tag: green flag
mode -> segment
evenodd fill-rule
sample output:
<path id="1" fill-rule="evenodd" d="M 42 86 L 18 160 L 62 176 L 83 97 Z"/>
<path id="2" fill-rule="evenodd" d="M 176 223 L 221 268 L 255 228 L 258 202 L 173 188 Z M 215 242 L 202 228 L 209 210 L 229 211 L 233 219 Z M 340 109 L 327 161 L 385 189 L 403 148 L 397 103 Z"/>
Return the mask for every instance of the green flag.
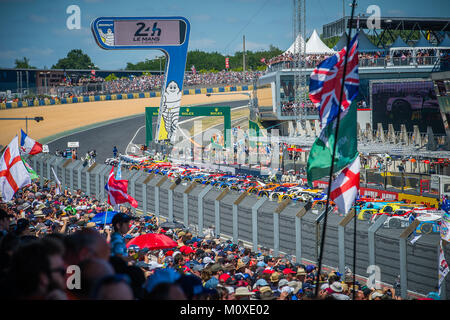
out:
<path id="1" fill-rule="evenodd" d="M 32 180 L 37 179 L 40 177 L 37 174 L 32 168 L 23 158 L 22 156 L 21 158 L 27 170 L 30 175 L 30 177 Z"/>
<path id="2" fill-rule="evenodd" d="M 324 128 L 321 133 L 312 146 L 308 159 L 307 166 L 307 175 L 308 185 L 313 186 L 312 182 L 320 179 L 324 177 L 329 176 L 332 159 L 333 147 L 336 140 L 335 132 L 337 119 L 336 119 Z M 339 137 L 337 140 L 336 155 L 334 161 L 333 173 L 340 171 L 353 161 L 358 156 L 357 145 L 357 111 L 356 104 L 352 103 L 345 115 L 341 116 L 339 127 Z"/>

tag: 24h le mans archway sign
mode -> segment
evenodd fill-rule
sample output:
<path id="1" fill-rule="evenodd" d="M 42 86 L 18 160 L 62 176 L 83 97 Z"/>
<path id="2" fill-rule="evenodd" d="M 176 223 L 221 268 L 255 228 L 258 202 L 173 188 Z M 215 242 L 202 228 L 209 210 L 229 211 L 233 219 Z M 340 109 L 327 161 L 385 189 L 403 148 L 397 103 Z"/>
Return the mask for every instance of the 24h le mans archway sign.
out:
<path id="1" fill-rule="evenodd" d="M 176 133 L 180 111 L 180 106 L 190 31 L 190 23 L 186 18 L 182 17 L 99 17 L 92 22 L 91 27 L 94 37 L 98 45 L 102 48 L 108 50 L 151 49 L 157 49 L 163 51 L 166 56 L 166 65 L 164 86 L 162 88 L 161 97 L 155 141 L 169 141 L 174 143 L 176 137 Z"/>

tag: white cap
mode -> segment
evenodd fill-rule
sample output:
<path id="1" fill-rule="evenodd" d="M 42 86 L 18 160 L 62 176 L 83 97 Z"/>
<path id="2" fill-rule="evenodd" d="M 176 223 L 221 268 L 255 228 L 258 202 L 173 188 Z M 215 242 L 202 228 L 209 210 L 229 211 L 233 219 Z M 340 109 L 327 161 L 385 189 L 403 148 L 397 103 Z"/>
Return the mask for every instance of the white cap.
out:
<path id="1" fill-rule="evenodd" d="M 149 265 L 148 269 L 151 270 L 152 270 L 163 267 L 163 264 L 160 264 L 154 261 L 149 261 L 148 265 L 149 263 Z"/>
<path id="2" fill-rule="evenodd" d="M 208 265 L 208 264 L 213 263 L 213 261 L 210 257 L 206 256 L 208 257 L 204 257 L 203 260 L 203 264 Z"/>
<path id="3" fill-rule="evenodd" d="M 235 291 L 233 287 L 228 286 L 226 287 L 225 287 L 228 291 L 229 294 L 233 294 Z"/>

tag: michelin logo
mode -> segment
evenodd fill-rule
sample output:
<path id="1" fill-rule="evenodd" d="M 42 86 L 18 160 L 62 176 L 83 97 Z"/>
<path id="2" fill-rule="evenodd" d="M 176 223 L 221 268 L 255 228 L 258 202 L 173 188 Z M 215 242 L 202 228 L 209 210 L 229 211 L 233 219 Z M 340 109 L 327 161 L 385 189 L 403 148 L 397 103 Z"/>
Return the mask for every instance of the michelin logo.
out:
<path id="1" fill-rule="evenodd" d="M 108 27 L 106 33 L 104 33 L 102 29 L 99 26 L 98 31 L 103 41 L 106 45 L 110 46 L 114 46 L 114 33 L 112 29 L 114 27 L 110 26 L 112 27 Z M 108 26 L 110 25 L 105 25 Z"/>
<path id="2" fill-rule="evenodd" d="M 164 120 L 164 123 L 167 134 L 167 139 L 171 140 L 175 138 L 175 133 L 177 129 L 178 123 L 180 105 L 182 93 L 178 85 L 175 81 L 170 81 L 165 90 L 163 97 L 163 111 L 162 116 Z"/>

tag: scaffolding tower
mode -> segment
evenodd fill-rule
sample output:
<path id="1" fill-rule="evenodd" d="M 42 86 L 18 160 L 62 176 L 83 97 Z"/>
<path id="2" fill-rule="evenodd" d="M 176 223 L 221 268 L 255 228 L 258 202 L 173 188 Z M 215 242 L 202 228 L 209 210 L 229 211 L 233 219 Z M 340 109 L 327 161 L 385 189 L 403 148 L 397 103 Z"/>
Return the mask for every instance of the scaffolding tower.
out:
<path id="1" fill-rule="evenodd" d="M 293 26 L 294 48 L 294 57 L 293 61 L 294 67 L 294 84 L 295 96 L 294 101 L 297 106 L 294 110 L 297 124 L 297 126 L 303 126 L 306 119 L 306 109 L 299 106 L 306 105 L 308 97 L 307 76 L 305 71 L 306 45 L 306 0 L 293 0 Z"/>

